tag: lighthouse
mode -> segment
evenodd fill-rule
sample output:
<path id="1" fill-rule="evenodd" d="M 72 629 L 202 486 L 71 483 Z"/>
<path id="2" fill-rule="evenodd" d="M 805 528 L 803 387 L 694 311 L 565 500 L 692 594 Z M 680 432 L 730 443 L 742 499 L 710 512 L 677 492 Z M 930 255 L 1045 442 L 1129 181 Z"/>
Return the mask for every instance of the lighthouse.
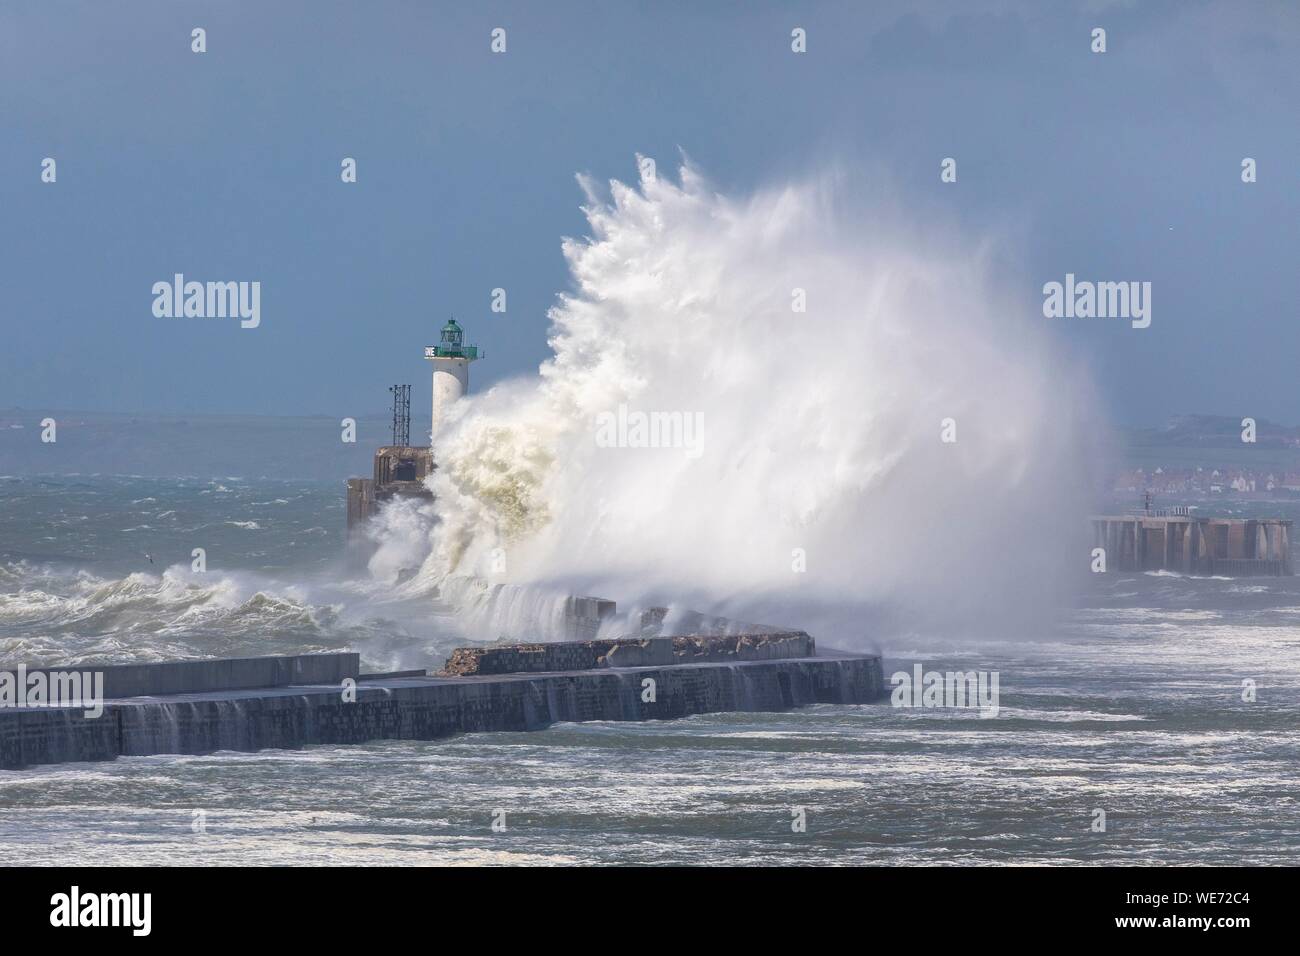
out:
<path id="1" fill-rule="evenodd" d="M 347 482 L 347 526 L 350 536 L 359 531 L 386 501 L 395 498 L 432 499 L 433 493 L 424 482 L 436 467 L 431 446 L 410 446 L 410 385 L 395 385 L 389 389 L 393 396 L 392 442 L 375 451 L 373 478 L 350 478 Z M 438 345 L 425 347 L 424 357 L 433 363 L 431 434 L 440 424 L 447 405 L 459 399 L 468 388 L 468 364 L 484 356 L 477 346 L 463 344 L 463 331 L 453 318 L 442 328 Z"/>
<path id="2" fill-rule="evenodd" d="M 445 407 L 460 398 L 468 389 L 468 376 L 469 364 L 484 355 L 477 346 L 464 344 L 462 329 L 452 317 L 441 330 L 439 345 L 425 347 L 425 358 L 433 363 L 432 378 L 432 401 L 431 436 L 441 423 Z"/>

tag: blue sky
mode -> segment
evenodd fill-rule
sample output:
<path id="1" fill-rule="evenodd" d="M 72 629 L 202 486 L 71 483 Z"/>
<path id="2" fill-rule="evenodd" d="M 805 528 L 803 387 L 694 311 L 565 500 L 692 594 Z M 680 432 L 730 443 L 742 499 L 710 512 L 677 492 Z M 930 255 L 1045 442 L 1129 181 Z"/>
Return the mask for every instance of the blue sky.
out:
<path id="1" fill-rule="evenodd" d="M 954 216 L 972 235 L 1008 235 L 1034 285 L 1065 275 L 1153 282 L 1153 326 L 1136 332 L 1119 323 L 1056 321 L 1063 345 L 1091 366 L 1115 421 L 1145 425 L 1193 411 L 1300 422 L 1295 356 L 1300 355 L 1300 5 L 1283 3 L 728 3 L 130 2 L 7 1 L 0 10 L 0 407 L 199 413 L 360 414 L 384 408 L 391 381 L 414 382 L 413 408 L 424 409 L 429 385 L 420 350 L 453 312 L 490 357 L 474 366 L 475 388 L 534 369 L 545 356 L 546 308 L 568 284 L 559 238 L 585 232 L 574 173 L 633 180 L 638 151 L 671 168 L 681 148 L 724 191 L 737 193 L 836 164 L 873 191 L 884 179 L 897 202 Z M 263 325 L 155 319 L 150 286 L 179 271 L 196 280 L 261 280 Z M 959 183 L 939 183 L 941 157 L 958 158 Z M 341 157 L 358 159 L 359 182 L 340 183 Z M 508 289 L 509 312 L 489 312 L 490 289 Z M 808 53 L 790 53 L 790 29 L 807 29 Z M 1108 52 L 1090 53 L 1089 31 L 1106 27 Z M 1242 157 L 1258 160 L 1259 182 L 1240 182 Z M 507 54 L 489 52 L 490 30 L 507 29 Z M 58 160 L 57 184 L 39 181 L 44 156 Z M 190 30 L 206 28 L 208 52 L 191 53 Z"/>

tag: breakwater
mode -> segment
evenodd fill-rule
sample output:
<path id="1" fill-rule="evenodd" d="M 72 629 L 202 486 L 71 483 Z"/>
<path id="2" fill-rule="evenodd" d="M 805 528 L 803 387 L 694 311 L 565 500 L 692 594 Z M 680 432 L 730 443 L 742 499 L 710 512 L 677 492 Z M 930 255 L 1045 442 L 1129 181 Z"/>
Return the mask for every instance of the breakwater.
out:
<path id="1" fill-rule="evenodd" d="M 87 717 L 80 708 L 0 708 L 0 768 L 169 753 L 190 754 L 356 743 L 382 739 L 433 740 L 461 733 L 534 730 L 565 721 L 673 719 L 697 714 L 732 711 L 774 711 L 817 703 L 858 704 L 876 701 L 885 691 L 880 658 L 829 652 L 820 656 L 626 666 L 609 665 L 575 670 L 447 676 L 359 675 L 356 654 L 253 659 L 233 668 L 230 661 L 194 661 L 172 674 L 191 690 L 108 700 L 100 717 Z M 258 670 L 278 678 L 296 673 L 328 673 L 324 681 L 249 687 L 215 686 Z M 134 678 L 127 669 L 175 667 L 171 665 L 124 665 L 113 683 L 120 688 L 162 679 L 158 670 Z"/>
<path id="2" fill-rule="evenodd" d="M 245 658 L 171 661 L 137 664 L 89 665 L 75 669 L 103 674 L 103 693 L 106 698 L 124 698 L 226 690 L 254 689 L 301 684 L 336 683 L 359 676 L 360 654 L 340 653 Z M 32 668 L 26 673 L 52 675 L 68 669 Z"/>
<path id="3" fill-rule="evenodd" d="M 1099 569 L 1115 571 L 1174 570 L 1187 574 L 1233 576 L 1291 576 L 1294 572 L 1291 549 L 1292 521 L 1279 518 L 1237 518 L 1192 516 L 1186 507 L 1170 512 L 1146 512 L 1129 515 L 1093 516 L 1094 546 L 1105 555 L 1105 564 Z"/>

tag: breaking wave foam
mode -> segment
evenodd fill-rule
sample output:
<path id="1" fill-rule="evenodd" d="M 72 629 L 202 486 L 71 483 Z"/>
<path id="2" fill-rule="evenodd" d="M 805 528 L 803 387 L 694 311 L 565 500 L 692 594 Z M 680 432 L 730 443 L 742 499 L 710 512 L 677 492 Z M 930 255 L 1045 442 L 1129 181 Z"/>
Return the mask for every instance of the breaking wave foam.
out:
<path id="1" fill-rule="evenodd" d="M 155 574 L 136 572 L 117 579 L 100 577 L 87 571 L 19 562 L 0 565 L 0 659 L 61 666 L 91 661 L 149 661 L 201 657 L 227 657 L 306 653 L 346 648 L 361 651 L 368 666 L 384 669 L 433 665 L 457 642 L 455 628 L 445 626 L 446 610 L 431 609 L 427 598 L 408 602 L 388 588 L 330 584 L 321 579 L 288 583 L 249 572 L 195 573 L 180 564 Z"/>
<path id="2" fill-rule="evenodd" d="M 716 193 L 688 163 L 676 183 L 648 177 L 635 188 L 613 181 L 608 202 L 581 176 L 591 237 L 562 243 L 574 285 L 550 311 L 552 355 L 533 380 L 510 382 L 458 403 L 435 437 L 434 521 L 415 539 L 395 528 L 382 535 L 377 567 L 391 566 L 424 551 L 418 587 L 443 587 L 459 575 L 629 599 L 671 594 L 715 605 L 723 600 L 827 604 L 893 602 L 917 612 L 985 616 L 1054 592 L 1064 575 L 1069 530 L 1084 512 L 1087 384 L 1048 347 L 1035 303 L 1000 286 L 990 245 L 947 240 L 951 226 L 918 223 L 887 208 L 856 208 L 846 181 L 833 176 L 733 199 Z M 596 421 L 621 406 L 634 411 L 699 414 L 703 427 L 698 455 L 681 448 L 600 447 Z M 957 441 L 941 442 L 943 422 L 952 419 Z"/>

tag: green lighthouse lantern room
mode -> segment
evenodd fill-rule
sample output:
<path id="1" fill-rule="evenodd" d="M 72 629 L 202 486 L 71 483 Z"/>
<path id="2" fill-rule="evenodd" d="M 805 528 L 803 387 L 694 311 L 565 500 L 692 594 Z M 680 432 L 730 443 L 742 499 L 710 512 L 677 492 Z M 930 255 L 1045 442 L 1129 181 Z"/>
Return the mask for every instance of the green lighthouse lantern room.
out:
<path id="1" fill-rule="evenodd" d="M 481 357 L 476 346 L 465 346 L 463 342 L 463 330 L 453 317 L 441 328 L 439 344 L 431 350 L 427 350 L 427 357 L 476 359 Z"/>

